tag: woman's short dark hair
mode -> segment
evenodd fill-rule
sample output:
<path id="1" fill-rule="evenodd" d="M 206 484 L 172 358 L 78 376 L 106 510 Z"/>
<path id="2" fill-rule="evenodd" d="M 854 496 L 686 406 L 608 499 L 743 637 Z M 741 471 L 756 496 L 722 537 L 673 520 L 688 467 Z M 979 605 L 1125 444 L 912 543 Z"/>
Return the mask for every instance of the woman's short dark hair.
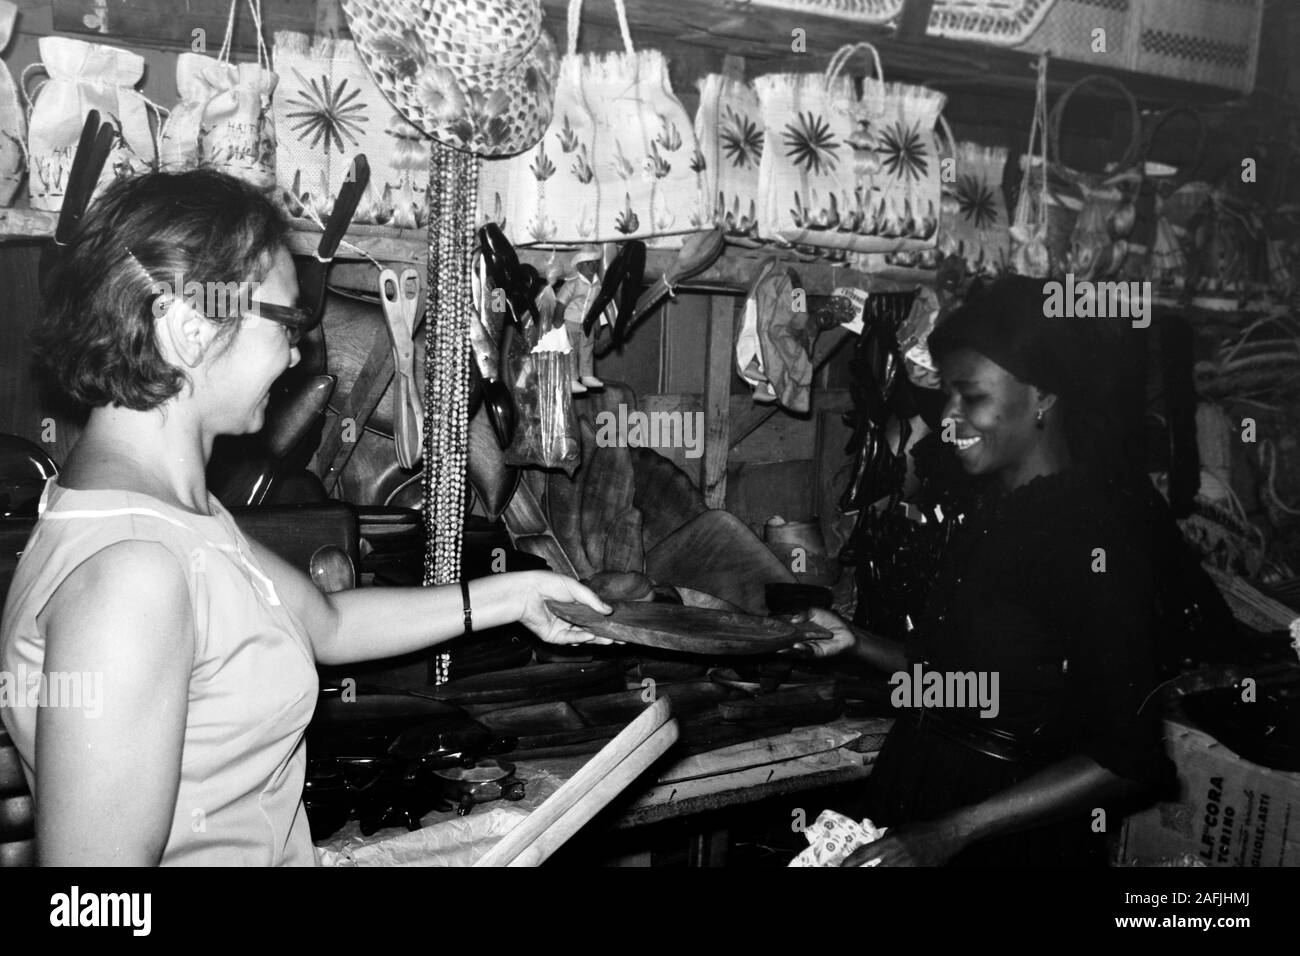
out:
<path id="1" fill-rule="evenodd" d="M 187 381 L 185 372 L 167 363 L 154 334 L 156 303 L 167 291 L 184 298 L 184 289 L 172 289 L 178 280 L 193 288 L 246 289 L 266 276 L 276 249 L 286 244 L 290 226 L 284 214 L 266 195 L 238 179 L 212 170 L 157 172 L 113 183 L 93 202 L 64 248 L 45 288 L 43 324 L 37 335 L 37 355 L 57 386 L 77 402 L 90 408 L 115 405 L 141 411 L 153 409 L 178 393 Z M 237 327 L 240 309 L 210 307 L 215 296 L 205 296 L 199 308 L 229 336 Z"/>

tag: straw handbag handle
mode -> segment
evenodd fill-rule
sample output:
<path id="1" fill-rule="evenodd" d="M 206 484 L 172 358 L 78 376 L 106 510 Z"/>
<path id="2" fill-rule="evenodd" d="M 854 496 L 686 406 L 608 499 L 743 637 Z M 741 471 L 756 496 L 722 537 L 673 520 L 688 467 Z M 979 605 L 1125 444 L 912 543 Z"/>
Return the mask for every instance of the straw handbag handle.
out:
<path id="1" fill-rule="evenodd" d="M 873 59 L 876 77 L 880 82 L 884 82 L 883 66 L 878 52 L 875 46 L 864 41 L 851 44 L 847 44 L 839 48 L 829 61 L 825 73 L 824 86 L 829 87 L 855 53 L 861 50 L 869 51 Z"/>
<path id="2" fill-rule="evenodd" d="M 1208 129 L 1199 112 L 1187 106 L 1176 106 L 1162 112 L 1146 134 L 1141 156 L 1143 166 L 1149 160 L 1157 134 L 1164 125 L 1172 118 L 1179 115 L 1188 115 L 1196 122 L 1198 134 L 1192 161 L 1184 166 L 1182 173 L 1174 178 L 1179 183 L 1186 181 L 1194 170 L 1198 168 L 1205 154 L 1205 150 L 1208 140 Z"/>
<path id="3" fill-rule="evenodd" d="M 955 159 L 957 152 L 957 142 L 954 134 L 948 122 L 944 116 L 940 113 L 936 130 L 941 129 L 944 135 L 941 138 L 936 131 L 936 142 L 941 156 L 943 151 L 942 148 L 943 144 L 942 140 L 946 139 L 948 147 L 948 156 Z"/>
<path id="4" fill-rule="evenodd" d="M 1067 105 L 1072 95 L 1088 84 L 1108 86 L 1118 91 L 1124 99 L 1129 109 L 1131 124 L 1129 143 L 1118 165 L 1120 169 L 1128 168 L 1137 160 L 1142 147 L 1141 128 L 1141 115 L 1137 102 L 1125 85 L 1109 76 L 1094 74 L 1081 78 L 1067 89 L 1053 107 L 1050 118 L 1049 161 L 1060 164 L 1061 123 Z"/>
<path id="5" fill-rule="evenodd" d="M 570 0 L 567 15 L 567 54 L 573 57 L 577 52 L 577 44 L 580 27 L 583 0 Z M 622 39 L 625 53 L 631 54 L 635 52 L 629 28 L 624 0 L 614 0 L 620 32 Z"/>
<path id="6" fill-rule="evenodd" d="M 861 50 L 869 51 L 872 55 L 877 81 L 883 89 L 884 83 L 883 66 L 877 49 L 870 43 L 864 41 L 845 45 L 839 48 L 829 61 L 823 80 L 823 86 L 827 91 L 855 53 Z M 858 106 L 866 105 L 870 115 L 881 115 L 886 105 L 881 97 L 868 97 L 864 95 Z"/>
<path id="7" fill-rule="evenodd" d="M 38 61 L 30 64 L 24 68 L 20 74 L 18 84 L 19 90 L 26 105 L 25 113 L 29 124 L 36 97 L 49 79 L 48 71 L 44 64 Z M 45 79 L 34 89 L 30 89 L 31 78 L 38 72 L 45 72 Z"/>

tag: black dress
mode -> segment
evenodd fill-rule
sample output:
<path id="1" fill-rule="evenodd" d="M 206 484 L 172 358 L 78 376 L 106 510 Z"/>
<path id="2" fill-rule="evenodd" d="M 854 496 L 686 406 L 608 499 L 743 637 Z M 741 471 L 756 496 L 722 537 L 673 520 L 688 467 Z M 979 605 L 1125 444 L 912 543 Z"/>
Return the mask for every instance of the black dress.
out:
<path id="1" fill-rule="evenodd" d="M 988 755 L 912 719 L 916 713 L 901 713 L 875 764 L 863 808 L 878 826 L 928 820 L 992 796 L 1065 756 L 1082 753 L 1118 775 L 1158 787 L 1168 783 L 1173 769 L 1163 750 L 1159 710 L 1151 696 L 1157 684 L 1150 518 L 1139 498 L 1077 469 L 1039 478 L 976 509 L 953 538 L 908 654 L 927 671 L 998 673 L 998 714 L 980 718 L 978 706 L 963 713 L 929 712 L 983 732 L 1005 733 L 1037 742 L 1036 756 L 1014 761 Z M 1080 866 L 1105 864 L 1105 843 L 1093 813 L 973 844 L 952 860 L 954 866 Z M 1106 830 L 1119 827 L 1120 817 L 1112 809 L 1105 818 Z"/>

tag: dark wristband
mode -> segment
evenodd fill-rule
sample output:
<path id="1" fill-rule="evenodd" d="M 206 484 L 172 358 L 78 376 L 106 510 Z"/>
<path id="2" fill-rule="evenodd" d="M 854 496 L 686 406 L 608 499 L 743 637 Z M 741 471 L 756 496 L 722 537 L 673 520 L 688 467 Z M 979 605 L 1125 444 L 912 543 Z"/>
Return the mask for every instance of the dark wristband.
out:
<path id="1" fill-rule="evenodd" d="M 462 579 L 460 585 L 463 598 L 463 606 L 464 634 L 470 634 L 473 632 L 472 619 L 472 612 L 470 599 L 468 582 Z"/>

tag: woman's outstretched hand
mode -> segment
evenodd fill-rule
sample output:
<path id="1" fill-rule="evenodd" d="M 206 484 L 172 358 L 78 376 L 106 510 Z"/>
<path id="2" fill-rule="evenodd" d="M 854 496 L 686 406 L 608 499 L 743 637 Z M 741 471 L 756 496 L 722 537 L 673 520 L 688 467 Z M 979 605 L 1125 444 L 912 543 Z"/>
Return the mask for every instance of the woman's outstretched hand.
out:
<path id="1" fill-rule="evenodd" d="M 528 571 L 511 575 L 514 584 L 519 588 L 520 606 L 519 621 L 542 640 L 553 644 L 610 644 L 614 642 L 607 638 L 599 637 L 556 616 L 546 605 L 546 600 L 581 603 L 603 614 L 611 614 L 613 609 L 585 585 L 567 576 L 547 571 Z"/>
<path id="2" fill-rule="evenodd" d="M 841 865 L 845 867 L 854 867 L 867 865 L 890 866 L 934 867 L 946 865 L 964 847 L 965 841 L 953 825 L 941 821 L 892 826 L 883 837 L 854 851 Z"/>
<path id="3" fill-rule="evenodd" d="M 810 608 L 791 616 L 792 622 L 798 624 L 811 624 L 828 632 L 826 636 L 808 637 L 791 647 L 791 651 L 805 657 L 821 658 L 835 656 L 845 653 L 854 647 L 857 641 L 857 637 L 845 622 L 838 616 L 830 611 L 820 608 Z"/>
<path id="4" fill-rule="evenodd" d="M 789 653 L 805 657 L 822 658 L 841 656 L 851 657 L 855 662 L 892 674 L 909 666 L 905 649 L 901 641 L 889 638 L 852 626 L 830 610 L 812 608 L 792 616 L 793 623 L 810 625 L 827 633 L 806 635 L 789 649 Z"/>

